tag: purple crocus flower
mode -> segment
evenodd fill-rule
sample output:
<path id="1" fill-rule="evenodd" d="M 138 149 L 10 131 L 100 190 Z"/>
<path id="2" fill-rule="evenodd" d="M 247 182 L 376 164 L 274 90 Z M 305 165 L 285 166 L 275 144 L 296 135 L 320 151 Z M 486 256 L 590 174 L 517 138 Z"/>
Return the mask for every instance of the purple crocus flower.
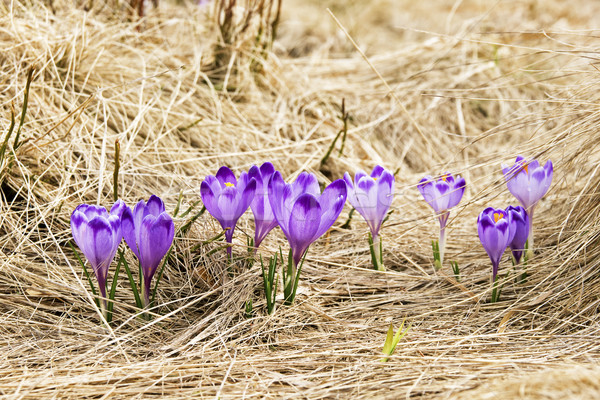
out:
<path id="1" fill-rule="evenodd" d="M 529 218 L 528 252 L 530 257 L 533 256 L 533 225 L 534 209 L 538 202 L 547 192 L 550 186 L 553 175 L 553 165 L 550 159 L 542 167 L 536 159 L 529 162 L 522 156 L 518 156 L 515 162 L 512 166 L 502 165 L 502 170 L 506 180 L 509 191 L 513 194 L 525 209 Z"/>
<path id="2" fill-rule="evenodd" d="M 443 263 L 446 237 L 445 236 L 445 229 L 450 212 L 449 210 L 457 205 L 462 198 L 465 190 L 466 180 L 459 175 L 455 176 L 448 172 L 437 178 L 428 175 L 421 179 L 417 187 L 427 203 L 431 206 L 438 217 L 440 225 L 439 251 L 440 255 L 440 268 Z"/>
<path id="3" fill-rule="evenodd" d="M 479 237 L 482 244 L 489 256 L 493 267 L 492 282 L 495 282 L 501 258 L 504 252 L 511 242 L 515 234 L 516 226 L 511 214 L 505 210 L 489 207 L 482 211 L 477 220 L 478 232 Z"/>
<path id="4" fill-rule="evenodd" d="M 347 189 L 347 198 L 350 203 L 363 217 L 370 228 L 373 244 L 375 268 L 383 270 L 381 255 L 379 251 L 379 232 L 382 223 L 391 205 L 393 199 L 394 185 L 394 177 L 392 173 L 386 169 L 380 166 L 376 166 L 369 177 L 364 171 L 359 170 L 355 175 L 353 182 L 348 172 L 345 173 L 344 178 Z"/>
<path id="5" fill-rule="evenodd" d="M 527 241 L 529 232 L 529 218 L 525 209 L 521 206 L 508 206 L 505 212 L 510 215 L 515 225 L 515 233 L 513 238 L 509 245 L 511 249 L 516 264 L 519 263 Z"/>
<path id="6" fill-rule="evenodd" d="M 278 225 L 277 221 L 272 211 L 268 196 L 268 183 L 275 171 L 274 166 L 269 162 L 265 162 L 260 167 L 252 166 L 248 172 L 248 176 L 256 180 L 256 190 L 250 206 L 254 216 L 255 226 L 255 232 L 254 245 L 257 249 L 262 241 L 272 229 Z"/>
<path id="7" fill-rule="evenodd" d="M 226 242 L 231 243 L 236 224 L 241 215 L 247 210 L 254 197 L 257 185 L 256 179 L 250 177 L 246 172 L 242 172 L 238 181 L 233 173 L 228 167 L 224 166 L 220 168 L 215 176 L 207 176 L 201 185 L 201 198 L 206 208 L 211 215 L 218 220 L 225 232 Z M 231 247 L 227 247 L 227 253 L 231 256 Z"/>
<path id="8" fill-rule="evenodd" d="M 70 221 L 73 237 L 76 243 L 92 267 L 97 280 L 101 296 L 101 305 L 103 313 L 106 317 L 106 285 L 108 270 L 122 239 L 121 216 L 126 208 L 125 202 L 118 200 L 112 207 L 109 214 L 106 208 L 94 205 L 81 204 L 73 211 Z"/>
<path id="9" fill-rule="evenodd" d="M 292 253 L 294 266 L 297 266 L 309 246 L 327 231 L 333 224 L 343 209 L 346 199 L 347 191 L 345 182 L 341 179 L 332 182 L 321 194 L 319 185 L 315 175 L 303 171 L 292 184 L 286 184 L 283 179 L 281 173 L 277 171 L 272 177 L 269 183 L 269 199 L 274 215 L 289 243 Z"/>
<path id="10" fill-rule="evenodd" d="M 161 261 L 171 246 L 174 238 L 174 224 L 172 219 L 165 211 L 164 202 L 158 197 L 152 194 L 147 203 L 141 199 L 132 210 L 127 206 L 123 214 L 121 224 L 123 235 L 127 244 L 139 260 L 143 277 L 142 281 L 143 307 L 149 306 L 151 281 Z"/>

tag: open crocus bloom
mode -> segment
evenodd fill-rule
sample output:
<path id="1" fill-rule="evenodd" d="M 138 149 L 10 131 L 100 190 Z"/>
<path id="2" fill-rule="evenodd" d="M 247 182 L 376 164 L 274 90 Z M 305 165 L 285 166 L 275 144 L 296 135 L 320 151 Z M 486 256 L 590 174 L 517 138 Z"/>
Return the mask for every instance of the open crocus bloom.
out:
<path id="1" fill-rule="evenodd" d="M 225 232 L 226 242 L 231 243 L 236 224 L 241 215 L 247 210 L 254 196 L 257 184 L 255 179 L 249 177 L 246 172 L 242 172 L 238 181 L 233 173 L 228 167 L 224 166 L 220 168 L 215 176 L 207 176 L 201 185 L 201 198 L 207 210 L 212 216 L 218 220 Z M 231 256 L 231 247 L 228 247 L 227 252 Z"/>
<path id="2" fill-rule="evenodd" d="M 380 166 L 376 166 L 373 170 L 370 176 L 359 170 L 355 175 L 353 182 L 348 172 L 345 173 L 344 178 L 348 193 L 347 198 L 350 203 L 363 217 L 370 228 L 372 240 L 371 249 L 371 254 L 375 270 L 385 270 L 382 263 L 381 246 L 379 240 L 379 231 L 393 200 L 394 184 L 394 178 L 391 172 Z"/>
<path id="3" fill-rule="evenodd" d="M 94 205 L 82 204 L 77 207 L 72 213 L 70 221 L 73 237 L 77 245 L 91 265 L 98 282 L 100 293 L 103 298 L 101 302 L 104 314 L 106 311 L 106 285 L 108 270 L 122 239 L 121 220 L 121 216 L 127 206 L 122 200 L 118 200 L 112 207 L 110 213 L 103 207 Z"/>
<path id="4" fill-rule="evenodd" d="M 439 267 L 443 264 L 443 260 L 446 240 L 445 233 L 446 224 L 449 217 L 449 210 L 459 204 L 464 194 L 466 183 L 465 179 L 458 175 L 455 177 L 448 172 L 437 178 L 428 175 L 421 179 L 417 187 L 425 200 L 433 209 L 437 216 L 440 224 L 440 237 L 439 241 L 440 263 Z"/>
<path id="5" fill-rule="evenodd" d="M 369 227 L 374 241 L 376 240 L 382 223 L 391 205 L 393 199 L 394 185 L 394 178 L 391 172 L 380 166 L 376 166 L 369 177 L 365 172 L 359 170 L 355 175 L 353 182 L 348 172 L 345 173 L 344 178 L 347 188 L 347 198 L 351 205 L 363 216 Z"/>
<path id="6" fill-rule="evenodd" d="M 274 215 L 289 243 L 293 256 L 294 265 L 297 266 L 309 246 L 327 231 L 333 224 L 343 209 L 347 194 L 346 185 L 342 179 L 332 182 L 321 194 L 319 185 L 316 176 L 303 171 L 292 184 L 285 183 L 280 172 L 275 172 L 269 184 L 269 199 Z"/>
<path id="7" fill-rule="evenodd" d="M 502 170 L 506 180 L 509 191 L 513 194 L 525 209 L 528 215 L 529 219 L 528 250 L 529 255 L 533 256 L 533 220 L 535 207 L 539 201 L 547 192 L 551 184 L 553 176 L 553 165 L 550 159 L 542 167 L 536 159 L 528 163 L 523 156 L 518 156 L 515 162 L 512 166 L 502 165 Z"/>
<path id="8" fill-rule="evenodd" d="M 497 274 L 501 258 L 504 252 L 511 242 L 515 234 L 516 226 L 512 218 L 511 214 L 506 212 L 505 210 L 488 207 L 479 215 L 477 221 L 478 233 L 481 243 L 489 256 L 493 267 L 492 281 L 495 281 Z"/>
<path id="9" fill-rule="evenodd" d="M 529 218 L 527 213 L 522 206 L 508 206 L 505 212 L 510 215 L 515 225 L 515 233 L 512 240 L 509 244 L 516 264 L 519 263 L 527 242 L 529 231 Z"/>
<path id="10" fill-rule="evenodd" d="M 124 239 L 139 260 L 143 277 L 142 281 L 143 307 L 149 306 L 151 281 L 161 261 L 171 246 L 174 238 L 174 224 L 172 219 L 165 211 L 164 202 L 158 197 L 152 194 L 147 203 L 142 200 L 135 205 L 133 212 L 128 206 L 123 213 L 121 225 Z"/>
<path id="11" fill-rule="evenodd" d="M 250 206 L 254 216 L 255 226 L 255 232 L 254 245 L 257 249 L 263 240 L 273 228 L 277 226 L 278 224 L 272 211 L 268 196 L 268 183 L 275 171 L 273 165 L 269 162 L 265 162 L 260 167 L 252 166 L 248 172 L 248 176 L 256 180 L 256 190 Z"/>
<path id="12" fill-rule="evenodd" d="M 518 156 L 513 166 L 502 165 L 503 173 L 507 182 L 508 189 L 528 212 L 534 207 L 541 198 L 545 195 L 549 188 L 553 177 L 553 166 L 552 161 L 548 160 L 544 166 L 540 166 L 539 162 L 536 159 L 528 163 L 522 156 Z"/>

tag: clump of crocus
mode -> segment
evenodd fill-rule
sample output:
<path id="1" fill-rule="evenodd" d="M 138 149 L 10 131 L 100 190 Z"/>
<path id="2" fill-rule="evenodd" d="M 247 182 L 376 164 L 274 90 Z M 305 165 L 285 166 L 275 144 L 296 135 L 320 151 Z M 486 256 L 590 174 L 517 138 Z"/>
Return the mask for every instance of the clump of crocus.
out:
<path id="1" fill-rule="evenodd" d="M 256 183 L 256 190 L 250 206 L 254 216 L 255 228 L 254 247 L 258 248 L 263 240 L 273 228 L 277 226 L 278 224 L 272 211 L 268 196 L 268 183 L 275 171 L 274 166 L 269 162 L 265 162 L 260 167 L 252 166 L 248 173 L 249 177 L 255 179 Z"/>
<path id="2" fill-rule="evenodd" d="M 164 203 L 159 197 L 151 195 L 147 203 L 143 200 L 139 201 L 132 210 L 127 206 L 123 213 L 121 224 L 124 239 L 139 261 L 142 274 L 141 285 L 142 298 L 141 305 L 144 309 L 150 305 L 150 289 L 152 279 L 161 261 L 171 247 L 174 237 L 174 224 L 172 218 L 166 213 Z M 136 286 L 131 288 L 136 292 Z"/>
<path id="3" fill-rule="evenodd" d="M 127 207 L 123 201 L 119 200 L 112 207 L 109 214 L 106 208 L 94 205 L 81 204 L 72 213 L 70 223 L 74 240 L 90 264 L 96 277 L 101 295 L 100 305 L 104 318 L 108 317 L 107 296 L 106 292 L 108 271 L 122 239 L 121 215 Z"/>
<path id="4" fill-rule="evenodd" d="M 432 207 L 438 218 L 440 227 L 439 243 L 433 243 L 436 268 L 441 268 L 443 263 L 446 239 L 445 229 L 450 213 L 450 209 L 458 205 L 464 193 L 466 184 L 465 179 L 458 175 L 455 177 L 448 172 L 437 178 L 427 175 L 420 181 L 417 187 L 427 203 Z"/>
<path id="5" fill-rule="evenodd" d="M 386 169 L 380 166 L 376 166 L 369 177 L 364 171 L 358 171 L 355 175 L 353 183 L 349 173 L 345 172 L 344 179 L 347 189 L 347 198 L 350 203 L 363 217 L 367 223 L 370 229 L 370 247 L 373 266 L 376 270 L 385 270 L 382 261 L 382 247 L 379 236 L 379 231 L 383 221 L 391 205 L 393 199 L 394 185 L 394 177 L 392 173 Z"/>
<path id="6" fill-rule="evenodd" d="M 543 167 L 537 160 L 527 161 L 523 156 L 518 156 L 513 166 L 501 165 L 507 184 L 509 190 L 521 204 L 527 212 L 529 219 L 529 228 L 527 245 L 528 251 L 528 257 L 533 257 L 533 225 L 534 211 L 535 207 L 539 201 L 546 193 L 550 187 L 553 175 L 553 164 L 549 159 Z"/>
<path id="7" fill-rule="evenodd" d="M 481 243 L 489 256 L 493 266 L 492 277 L 492 283 L 493 287 L 491 303 L 498 301 L 500 294 L 497 283 L 497 275 L 502 255 L 511 242 L 515 234 L 516 227 L 511 214 L 501 209 L 496 209 L 489 207 L 482 211 L 477 220 L 478 233 Z"/>
<path id="8" fill-rule="evenodd" d="M 343 209 L 347 194 L 346 184 L 340 179 L 333 182 L 321 192 L 316 176 L 303 171 L 292 184 L 286 184 L 282 177 L 280 172 L 275 172 L 269 183 L 269 200 L 275 217 L 290 245 L 287 269 L 283 268 L 284 302 L 289 305 L 293 303 L 301 269 L 301 261 L 309 246 L 327 231 L 333 224 Z"/>
<path id="9" fill-rule="evenodd" d="M 228 167 L 224 166 L 220 168 L 215 176 L 207 176 L 201 185 L 201 197 L 205 207 L 212 216 L 218 220 L 225 232 L 225 236 L 227 243 L 231 244 L 235 227 L 237 222 L 240 217 L 248 208 L 254 197 L 257 184 L 255 179 L 250 177 L 246 172 L 242 172 L 238 181 L 233 173 Z M 231 256 L 231 245 L 227 249 L 227 253 Z"/>

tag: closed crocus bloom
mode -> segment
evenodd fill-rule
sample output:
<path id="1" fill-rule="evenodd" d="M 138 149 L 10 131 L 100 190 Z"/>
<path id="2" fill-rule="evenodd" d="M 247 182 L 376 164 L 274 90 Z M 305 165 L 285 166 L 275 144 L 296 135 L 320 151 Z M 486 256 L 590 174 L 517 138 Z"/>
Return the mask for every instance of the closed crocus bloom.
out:
<path id="1" fill-rule="evenodd" d="M 510 215 L 510 216 L 515 225 L 515 233 L 512 240 L 509 245 L 511 249 L 516 264 L 519 263 L 527 241 L 529 232 L 529 218 L 525 209 L 521 206 L 508 206 L 505 212 Z"/>
<path id="2" fill-rule="evenodd" d="M 103 207 L 94 205 L 82 204 L 77 207 L 72 214 L 70 222 L 74 240 L 90 264 L 97 279 L 102 299 L 101 306 L 106 317 L 106 285 L 108 270 L 122 239 L 121 216 L 126 208 L 124 201 L 118 200 L 112 207 L 110 213 Z"/>
<path id="3" fill-rule="evenodd" d="M 437 178 L 428 175 L 421 179 L 417 187 L 425 200 L 433 209 L 437 216 L 440 224 L 440 237 L 439 241 L 440 263 L 439 268 L 443 263 L 446 237 L 445 236 L 445 229 L 450 212 L 449 210 L 459 204 L 463 196 L 466 185 L 466 180 L 459 175 L 455 176 L 448 172 Z"/>
<path id="4" fill-rule="evenodd" d="M 379 249 L 379 232 L 382 223 L 391 205 L 393 199 L 394 185 L 394 177 L 392 173 L 381 166 L 376 166 L 369 177 L 364 171 L 359 171 L 355 174 L 354 181 L 350 177 L 349 173 L 345 172 L 344 179 L 347 189 L 347 198 L 350 203 L 363 217 L 367 223 L 370 229 L 372 238 L 372 250 L 375 263 L 374 268 L 384 270 Z"/>
<path id="5" fill-rule="evenodd" d="M 255 226 L 255 232 L 254 245 L 257 249 L 263 240 L 273 228 L 277 226 L 278 224 L 272 211 L 268 196 L 268 183 L 275 171 L 273 165 L 269 162 L 265 162 L 260 167 L 252 166 L 248 173 L 249 177 L 255 179 L 256 183 L 256 190 L 250 206 L 254 216 Z"/>
<path id="6" fill-rule="evenodd" d="M 164 203 L 159 197 L 151 195 L 147 203 L 142 200 L 137 203 L 132 211 L 128 206 L 123 213 L 121 226 L 124 238 L 127 244 L 139 260 L 143 277 L 142 281 L 143 307 L 149 306 L 151 281 L 161 261 L 171 246 L 174 238 L 174 224 L 172 218 L 166 213 Z"/>
<path id="7" fill-rule="evenodd" d="M 342 179 L 332 182 L 321 194 L 317 179 L 313 174 L 302 172 L 292 184 L 285 183 L 280 172 L 275 172 L 269 184 L 269 199 L 274 215 L 289 243 L 293 254 L 294 265 L 298 265 L 303 255 L 310 245 L 326 232 L 333 224 L 343 209 L 347 194 L 346 185 Z"/>
<path id="8" fill-rule="evenodd" d="M 477 220 L 478 233 L 481 243 L 489 256 L 493 266 L 492 280 L 495 281 L 497 274 L 501 258 L 504 252 L 511 242 L 515 234 L 516 229 L 516 225 L 512 218 L 511 214 L 506 212 L 505 210 L 488 207 L 480 214 Z"/>
<path id="9" fill-rule="evenodd" d="M 224 166 L 220 168 L 215 176 L 207 176 L 201 185 L 201 197 L 206 209 L 214 218 L 218 220 L 225 232 L 226 241 L 231 244 L 235 227 L 238 220 L 248 208 L 254 197 L 256 189 L 256 180 L 252 178 L 245 172 L 241 174 L 238 181 L 232 171 L 228 167 Z M 231 256 L 231 247 L 228 247 L 227 252 Z"/>
<path id="10" fill-rule="evenodd" d="M 525 209 L 529 218 L 528 252 L 531 257 L 533 254 L 533 220 L 535 207 L 539 201 L 547 192 L 551 184 L 553 176 L 553 164 L 549 159 L 543 167 L 536 159 L 529 162 L 522 156 L 518 156 L 515 162 L 512 166 L 502 165 L 503 173 L 507 182 L 508 189 L 517 199 Z"/>

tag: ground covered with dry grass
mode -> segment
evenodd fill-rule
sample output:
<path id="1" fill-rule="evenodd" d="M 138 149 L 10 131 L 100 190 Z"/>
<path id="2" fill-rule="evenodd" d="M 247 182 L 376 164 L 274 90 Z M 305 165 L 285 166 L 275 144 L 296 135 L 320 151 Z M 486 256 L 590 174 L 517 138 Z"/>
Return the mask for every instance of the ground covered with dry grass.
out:
<path id="1" fill-rule="evenodd" d="M 589 399 L 599 397 L 600 212 L 600 90 L 598 20 L 600 5 L 586 1 L 435 1 L 417 7 L 412 1 L 284 1 L 277 40 L 263 55 L 253 51 L 251 38 L 241 36 L 227 49 L 227 63 L 216 63 L 220 37 L 210 10 L 167 2 L 149 8 L 143 20 L 128 17 L 127 10 L 96 5 L 88 11 L 67 1 L 18 3 L 0 1 L 0 130 L 3 139 L 11 123 L 11 108 L 19 125 L 28 70 L 35 67 L 18 148 L 11 140 L 1 165 L 0 232 L 0 393 L 6 399 L 76 398 L 461 398 Z M 380 164 L 397 173 L 394 211 L 382 229 L 387 273 L 370 270 L 366 223 L 355 215 L 348 229 L 341 229 L 351 209 L 347 206 L 332 230 L 309 249 L 295 305 L 267 316 L 258 264 L 249 269 L 240 261 L 228 272 L 222 243 L 210 241 L 221 229 L 206 212 L 178 235 L 159 290 L 156 317 L 150 322 L 139 319 L 124 275 L 117 290 L 116 317 L 109 329 L 102 324 L 82 271 L 69 247 L 71 211 L 80 203 L 112 205 L 115 139 L 121 143 L 119 194 L 129 205 L 154 193 L 162 197 L 172 213 L 182 192 L 182 209 L 191 211 L 175 220 L 177 229 L 189 223 L 200 211 L 199 189 L 202 178 L 226 164 L 239 173 L 268 159 L 290 179 L 304 170 L 315 172 L 322 183 Z M 508 278 L 499 303 L 489 305 L 491 264 L 477 237 L 476 218 L 484 207 L 517 204 L 506 188 L 500 167 L 518 155 L 554 162 L 554 182 L 535 212 L 536 254 L 529 264 L 530 278 L 522 285 Z M 437 222 L 415 187 L 422 176 L 449 171 L 465 176 L 468 190 L 451 218 L 446 259 L 460 262 L 462 283 L 454 281 L 449 265 L 437 273 L 433 271 L 430 241 L 436 237 Z M 387 363 L 381 363 L 381 349 L 389 322 L 398 325 L 405 317 L 412 327 Z M 323 166 L 320 162 L 341 127 L 340 104 L 343 98 L 351 118 L 343 152 L 339 141 Z M 244 234 L 253 235 L 252 217 L 247 212 L 236 230 L 234 255 L 246 255 Z M 265 258 L 287 244 L 279 229 L 270 234 L 259 251 Z M 245 301 L 253 300 L 254 317 L 246 318 Z M 511 273 L 510 262 L 503 260 L 501 274 Z"/>

